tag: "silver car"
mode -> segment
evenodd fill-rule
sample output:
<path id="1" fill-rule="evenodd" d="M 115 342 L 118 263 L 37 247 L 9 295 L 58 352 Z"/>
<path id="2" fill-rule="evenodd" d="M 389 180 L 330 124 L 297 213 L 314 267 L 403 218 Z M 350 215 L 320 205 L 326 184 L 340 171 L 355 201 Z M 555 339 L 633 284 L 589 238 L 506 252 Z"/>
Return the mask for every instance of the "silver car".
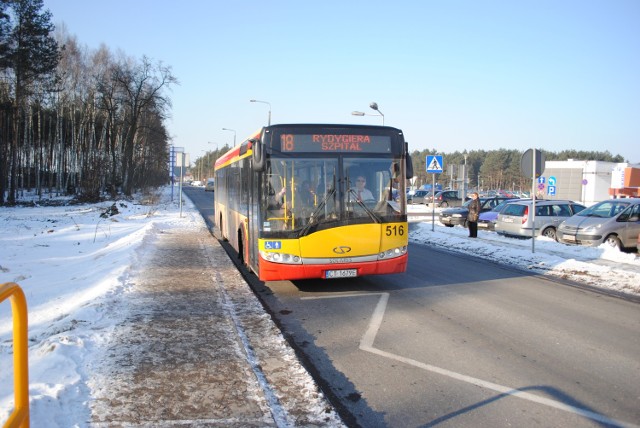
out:
<path id="1" fill-rule="evenodd" d="M 410 204 L 427 204 L 426 200 L 430 195 L 430 191 L 424 190 L 416 190 L 413 195 L 408 195 L 407 198 L 407 203 Z"/>
<path id="2" fill-rule="evenodd" d="M 637 245 L 638 234 L 640 233 L 640 198 L 626 198 L 602 201 L 588 208 L 563 222 L 558 229 L 558 238 L 560 242 L 593 246 L 597 246 L 604 243 L 618 249 L 631 248 Z"/>
<path id="3" fill-rule="evenodd" d="M 555 240 L 557 227 L 567 218 L 587 208 L 580 204 L 567 200 L 536 200 L 535 223 L 535 236 L 546 236 Z M 519 201 L 508 203 L 505 207 L 498 215 L 495 225 L 495 230 L 498 234 L 511 236 L 528 237 L 532 237 L 532 229 L 534 225 L 531 217 L 533 201 L 529 200 L 527 201 Z"/>
<path id="4" fill-rule="evenodd" d="M 215 179 L 213 178 L 208 178 L 205 185 L 205 192 L 208 191 L 215 191 Z"/>

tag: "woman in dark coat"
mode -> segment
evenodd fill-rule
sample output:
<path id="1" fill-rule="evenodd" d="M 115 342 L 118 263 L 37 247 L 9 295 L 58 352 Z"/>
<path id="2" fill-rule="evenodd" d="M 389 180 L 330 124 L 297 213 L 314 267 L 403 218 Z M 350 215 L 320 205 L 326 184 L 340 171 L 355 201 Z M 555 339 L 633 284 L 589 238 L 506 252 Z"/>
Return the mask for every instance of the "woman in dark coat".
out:
<path id="1" fill-rule="evenodd" d="M 468 213 L 467 220 L 469 232 L 469 237 L 476 238 L 477 236 L 478 219 L 480 211 L 480 204 L 477 191 L 470 194 L 472 200 L 467 207 L 469 212 Z"/>

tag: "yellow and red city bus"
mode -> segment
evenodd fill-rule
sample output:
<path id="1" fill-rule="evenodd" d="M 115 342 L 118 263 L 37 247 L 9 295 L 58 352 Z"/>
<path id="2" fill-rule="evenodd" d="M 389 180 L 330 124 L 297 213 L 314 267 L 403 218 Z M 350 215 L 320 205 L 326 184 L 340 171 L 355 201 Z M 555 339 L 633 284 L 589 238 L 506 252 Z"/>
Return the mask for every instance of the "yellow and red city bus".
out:
<path id="1" fill-rule="evenodd" d="M 228 240 L 238 254 L 241 261 L 263 281 L 315 278 L 340 278 L 405 272 L 407 264 L 408 230 L 405 193 L 406 180 L 414 174 L 402 131 L 393 127 L 375 126 L 300 124 L 266 126 L 225 154 L 215 162 L 215 221 L 223 239 Z M 369 194 L 361 189 L 365 181 Z"/>

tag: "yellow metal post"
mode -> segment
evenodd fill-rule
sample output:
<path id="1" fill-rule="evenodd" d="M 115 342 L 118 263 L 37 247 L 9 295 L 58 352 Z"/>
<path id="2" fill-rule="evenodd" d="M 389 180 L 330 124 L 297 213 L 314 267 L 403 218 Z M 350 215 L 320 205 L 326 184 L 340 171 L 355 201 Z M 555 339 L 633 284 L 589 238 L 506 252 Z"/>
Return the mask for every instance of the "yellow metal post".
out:
<path id="1" fill-rule="evenodd" d="M 0 286 L 0 303 L 7 298 L 11 298 L 13 326 L 14 370 L 14 394 L 15 408 L 4 425 L 5 428 L 22 427 L 30 427 L 29 414 L 28 347 L 28 323 L 26 299 L 24 293 L 19 285 L 15 283 L 5 283 Z"/>

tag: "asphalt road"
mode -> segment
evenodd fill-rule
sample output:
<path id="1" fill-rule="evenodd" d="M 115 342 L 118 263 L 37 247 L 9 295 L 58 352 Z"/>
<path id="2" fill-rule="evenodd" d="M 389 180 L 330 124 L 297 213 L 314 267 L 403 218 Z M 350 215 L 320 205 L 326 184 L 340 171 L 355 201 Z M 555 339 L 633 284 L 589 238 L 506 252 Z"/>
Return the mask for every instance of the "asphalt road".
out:
<path id="1" fill-rule="evenodd" d="M 262 283 L 245 271 L 247 280 L 278 322 L 285 336 L 300 353 L 303 361 L 349 425 L 367 427 L 471 427 L 542 426 L 547 427 L 640 426 L 640 305 L 474 258 L 451 254 L 420 245 L 410 245 L 409 269 L 404 274 L 330 281 L 322 280 Z M 212 205 L 213 196 L 193 188 L 188 194 L 196 205 L 205 209 Z"/>

